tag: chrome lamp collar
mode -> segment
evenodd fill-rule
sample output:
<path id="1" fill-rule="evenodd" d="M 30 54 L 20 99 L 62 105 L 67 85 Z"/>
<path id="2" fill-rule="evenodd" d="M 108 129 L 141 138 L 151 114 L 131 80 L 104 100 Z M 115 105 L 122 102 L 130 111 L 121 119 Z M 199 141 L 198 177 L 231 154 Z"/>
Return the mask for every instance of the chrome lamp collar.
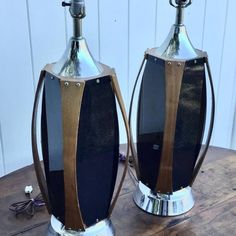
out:
<path id="1" fill-rule="evenodd" d="M 194 48 L 188 36 L 188 34 L 185 26 L 183 22 L 184 18 L 184 9 L 191 5 L 192 4 L 192 0 L 169 0 L 170 4 L 171 5 L 176 8 L 176 19 L 175 23 L 172 27 L 169 34 L 166 39 L 160 47 L 155 49 L 155 52 L 156 56 L 166 59 L 173 60 L 187 60 L 194 59 L 200 57 L 202 57 L 202 52 Z"/>
<path id="2" fill-rule="evenodd" d="M 115 234 L 115 230 L 113 225 L 110 219 L 106 219 L 88 228 L 84 231 L 79 231 L 79 232 L 67 230 L 65 230 L 65 228 L 62 223 L 53 216 L 51 218 L 51 223 L 50 221 L 49 227 L 47 231 L 46 236 L 96 236 L 114 236 Z"/>
<path id="3" fill-rule="evenodd" d="M 133 199 L 136 205 L 144 211 L 154 215 L 163 216 L 175 216 L 183 214 L 187 212 L 193 208 L 194 204 L 194 200 L 191 187 L 187 187 L 180 190 L 172 193 L 173 194 L 157 194 L 152 192 L 150 188 L 149 188 L 140 181 L 133 196 Z"/>

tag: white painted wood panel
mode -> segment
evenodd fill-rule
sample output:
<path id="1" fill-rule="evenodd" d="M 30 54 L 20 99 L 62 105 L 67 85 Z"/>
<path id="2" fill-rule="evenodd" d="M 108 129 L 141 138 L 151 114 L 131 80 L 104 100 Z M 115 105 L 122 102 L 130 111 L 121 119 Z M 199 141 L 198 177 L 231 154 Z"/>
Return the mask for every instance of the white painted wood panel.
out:
<path id="1" fill-rule="evenodd" d="M 15 0 L 0 6 L 0 20 L 1 40 L 0 47 L 2 71 L 0 91 L 0 119 L 2 130 L 2 145 L 0 144 L 0 175 L 4 175 L 3 154 L 4 149 L 5 169 L 7 173 L 28 164 L 32 163 L 32 158 L 30 140 L 30 125 L 34 91 L 40 71 L 46 63 L 57 61 L 62 55 L 65 49 L 67 40 L 72 34 L 72 27 L 71 18 L 68 12 L 68 8 L 62 9 L 60 0 L 52 1 Z M 146 2 L 139 0 L 123 0 L 119 1 L 101 0 L 86 0 L 87 16 L 84 20 L 84 34 L 94 58 L 116 69 L 123 96 L 128 110 L 131 94 L 136 76 L 145 51 L 149 47 L 159 46 L 166 37 L 175 19 L 175 9 L 169 5 L 169 1 L 163 0 L 150 0 Z M 189 35 L 194 46 L 208 52 L 216 91 L 217 107 L 215 127 L 212 142 L 215 146 L 236 148 L 236 61 L 234 57 L 236 46 L 235 42 L 236 34 L 234 11 L 236 4 L 234 0 L 215 1 L 207 0 L 193 1 L 192 6 L 187 9 L 185 20 Z M 121 143 L 126 142 L 124 127 L 121 122 Z"/>
<path id="2" fill-rule="evenodd" d="M 61 0 L 52 1 L 44 0 L 37 1 L 33 0 L 27 0 L 29 13 L 29 19 L 30 31 L 32 50 L 32 56 L 35 84 L 37 84 L 38 78 L 41 70 L 47 63 L 51 63 L 59 60 L 62 56 L 64 52 L 66 45 L 66 33 L 65 14 L 64 9 L 61 5 Z"/>
<path id="3" fill-rule="evenodd" d="M 128 105 L 130 105 L 130 101 L 135 81 L 143 59 L 144 58 L 144 54 L 147 48 L 151 48 L 155 47 L 156 39 L 156 26 L 157 0 L 150 0 L 148 4 L 144 4 L 143 0 L 130 0 L 129 11 L 129 25 L 128 44 L 129 48 L 128 55 Z M 131 120 L 132 127 L 131 127 L 134 140 L 136 142 L 136 127 L 137 101 L 138 94 L 140 87 L 138 83 L 135 93 L 134 101 L 133 106 Z M 143 79 L 142 78 L 139 78 L 139 82 Z"/>
<path id="4" fill-rule="evenodd" d="M 199 0 L 197 1 L 193 1 L 193 4 L 186 9 L 185 12 L 185 17 L 184 21 L 186 25 L 190 39 L 193 44 L 195 48 L 202 49 L 203 35 L 204 30 L 205 14 L 205 6 L 206 0 Z"/>
<path id="5" fill-rule="evenodd" d="M 104 0 L 99 0 L 99 18 L 100 26 L 99 24 L 100 34 L 100 58 L 101 62 L 115 68 L 123 97 L 127 108 L 128 106 L 128 84 L 129 86 L 128 77 L 128 17 L 129 1 L 125 0 L 116 1 Z M 120 142 L 122 143 L 126 142 L 124 125 L 122 121 L 120 124 Z M 119 119 L 122 120 L 120 113 L 119 114 Z"/>
<path id="6" fill-rule="evenodd" d="M 233 125 L 233 116 L 234 102 L 232 99 L 235 93 L 235 74 L 236 62 L 234 52 L 236 52 L 236 44 L 234 43 L 236 34 L 236 28 L 231 26 L 235 20 L 235 16 L 236 2 L 233 0 L 229 0 L 227 16 L 225 28 L 224 43 L 223 53 L 222 55 L 221 64 L 220 79 L 218 83 L 217 96 L 217 102 L 216 117 L 214 139 L 214 145 L 228 148 L 230 147 L 231 137 Z"/>
<path id="7" fill-rule="evenodd" d="M 225 22 L 227 10 L 227 1 L 221 1 L 223 2 L 216 1 L 214 4 L 214 10 L 212 10 L 212 1 L 206 1 L 205 18 L 204 28 L 203 33 L 203 50 L 208 52 L 209 60 L 213 78 L 215 93 L 217 95 L 217 90 L 220 77 L 221 63 L 221 57 L 223 45 L 224 38 L 224 34 Z M 211 144 L 215 145 L 214 144 L 215 131 L 213 133 Z M 207 118 L 207 123 L 206 127 L 210 126 L 209 125 L 209 115 Z M 215 24 L 212 24 L 212 19 L 214 19 Z M 211 104 L 211 99 L 207 101 Z M 216 95 L 216 101 L 218 99 Z M 209 106 L 208 111 L 209 113 Z M 208 89 L 209 92 L 209 86 Z"/>
<path id="8" fill-rule="evenodd" d="M 150 0 L 146 6 L 142 0 L 130 0 L 129 13 L 129 32 L 128 37 L 129 42 L 128 69 L 128 77 L 129 81 L 128 88 L 128 97 L 129 101 L 132 92 L 135 80 L 146 50 L 147 48 L 151 48 L 155 47 L 156 20 L 157 6 L 157 0 Z M 145 18 L 144 16 L 145 13 Z"/>
<path id="9" fill-rule="evenodd" d="M 158 0 L 157 3 L 158 3 L 157 8 L 157 14 L 156 18 L 157 20 L 156 37 L 156 46 L 160 46 L 166 38 L 171 28 L 175 21 L 175 8 L 174 8 L 169 5 L 169 1 L 163 0 Z"/>
<path id="10" fill-rule="evenodd" d="M 34 93 L 31 65 L 30 50 L 30 44 L 28 31 L 27 14 L 26 2 L 23 0 L 14 0 L 8 3 L 0 5 L 0 21 L 1 37 L 0 50 L 1 56 L 0 99 L 0 114 L 1 126 L 6 166 L 6 173 L 8 173 L 32 162 L 30 132 L 31 117 Z"/>

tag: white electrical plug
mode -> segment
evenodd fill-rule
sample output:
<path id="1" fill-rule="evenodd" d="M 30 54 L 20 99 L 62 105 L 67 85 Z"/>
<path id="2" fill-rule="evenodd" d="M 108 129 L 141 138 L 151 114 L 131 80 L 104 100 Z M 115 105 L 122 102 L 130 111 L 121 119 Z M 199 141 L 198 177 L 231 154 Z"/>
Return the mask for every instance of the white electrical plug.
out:
<path id="1" fill-rule="evenodd" d="M 31 194 L 33 191 L 33 187 L 31 186 L 26 186 L 24 192 L 25 190 L 25 194 Z"/>

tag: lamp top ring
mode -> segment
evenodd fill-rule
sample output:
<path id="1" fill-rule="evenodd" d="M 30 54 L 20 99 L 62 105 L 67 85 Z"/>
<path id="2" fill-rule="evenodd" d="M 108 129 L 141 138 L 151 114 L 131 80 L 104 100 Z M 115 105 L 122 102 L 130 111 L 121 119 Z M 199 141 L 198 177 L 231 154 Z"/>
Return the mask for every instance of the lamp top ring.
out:
<path id="1" fill-rule="evenodd" d="M 192 4 L 192 0 L 169 0 L 170 5 L 171 5 L 176 8 L 180 8 L 178 7 L 182 8 L 185 8 L 191 5 Z"/>

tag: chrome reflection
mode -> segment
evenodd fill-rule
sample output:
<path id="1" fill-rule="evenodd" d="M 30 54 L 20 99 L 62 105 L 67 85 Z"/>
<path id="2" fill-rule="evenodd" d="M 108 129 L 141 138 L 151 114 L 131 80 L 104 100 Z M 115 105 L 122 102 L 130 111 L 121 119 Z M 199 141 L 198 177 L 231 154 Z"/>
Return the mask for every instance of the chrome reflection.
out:
<path id="1" fill-rule="evenodd" d="M 62 223 L 59 221 L 53 216 L 51 218 L 51 223 L 47 231 L 47 232 L 46 236 L 114 236 L 115 234 L 114 226 L 113 225 L 111 221 L 111 220 L 108 219 L 101 221 L 98 223 L 86 229 L 86 231 L 81 232 L 83 231 L 78 232 L 65 230 L 65 229 Z"/>
<path id="2" fill-rule="evenodd" d="M 82 78 L 96 76 L 100 75 L 102 72 L 102 68 L 99 63 L 96 62 L 92 56 L 87 46 L 87 44 L 85 38 L 78 38 L 72 37 L 69 42 L 66 50 L 63 56 L 60 60 L 60 61 L 54 64 L 52 69 L 54 73 L 60 76 L 76 78 Z"/>
<path id="3" fill-rule="evenodd" d="M 202 52 L 198 50 L 195 49 L 191 42 L 187 33 L 186 27 L 183 25 L 173 25 L 166 39 L 163 43 L 159 48 L 155 48 L 155 52 L 156 56 L 164 58 L 173 59 L 177 59 L 184 60 L 191 59 L 199 57 L 202 57 Z"/>
<path id="4" fill-rule="evenodd" d="M 156 215 L 163 216 L 175 216 L 183 214 L 187 212 L 192 209 L 194 205 L 194 201 L 191 187 L 188 187 L 175 192 L 172 194 L 156 194 L 151 191 L 148 187 L 141 182 L 140 181 L 137 187 L 136 191 L 134 192 L 133 199 L 137 206 L 146 212 Z"/>

